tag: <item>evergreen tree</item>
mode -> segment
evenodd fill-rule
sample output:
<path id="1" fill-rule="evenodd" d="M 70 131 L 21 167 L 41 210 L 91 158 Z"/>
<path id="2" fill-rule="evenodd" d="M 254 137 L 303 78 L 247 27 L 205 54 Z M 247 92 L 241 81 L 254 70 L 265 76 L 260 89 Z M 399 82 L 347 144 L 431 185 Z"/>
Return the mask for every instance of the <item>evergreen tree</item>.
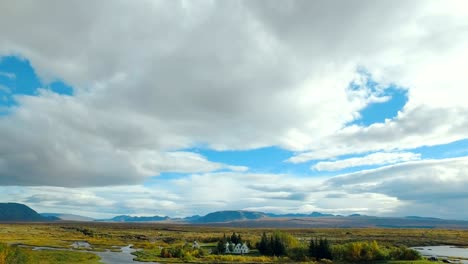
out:
<path id="1" fill-rule="evenodd" d="M 216 249 L 217 249 L 217 253 L 220 254 L 224 254 L 226 250 L 226 246 L 224 245 L 227 244 L 223 241 L 222 240 L 218 241 Z"/>
<path id="2" fill-rule="evenodd" d="M 261 254 L 266 255 L 268 251 L 268 240 L 267 236 L 265 232 L 263 232 L 260 242 L 257 247 L 257 248 Z"/>
<path id="3" fill-rule="evenodd" d="M 324 259 L 332 259 L 332 253 L 330 244 L 326 238 L 320 238 L 320 240 L 314 239 L 316 240 L 312 239 L 310 240 L 309 249 L 309 256 L 310 256 L 317 259 L 317 260 Z"/>
<path id="4" fill-rule="evenodd" d="M 280 256 L 285 255 L 286 251 L 286 249 L 283 241 L 282 240 L 281 235 L 280 233 L 276 233 L 274 236 L 273 242 L 272 245 L 273 251 L 273 255 L 278 256 Z"/>
<path id="5" fill-rule="evenodd" d="M 316 245 L 313 238 L 312 240 L 311 238 L 309 245 L 309 256 L 316 258 L 317 258 L 316 251 Z"/>
<path id="6" fill-rule="evenodd" d="M 322 252 L 323 258 L 332 260 L 332 252 L 331 247 L 329 241 L 325 238 L 323 241 L 322 250 L 324 251 Z"/>
<path id="7" fill-rule="evenodd" d="M 238 245 L 238 238 L 235 232 L 234 231 L 230 238 L 230 242 L 236 245 L 237 243 Z"/>
<path id="8" fill-rule="evenodd" d="M 268 244 L 267 251 L 267 255 L 274 255 L 275 251 L 274 253 L 274 238 L 272 234 L 271 236 Z"/>
<path id="9" fill-rule="evenodd" d="M 321 259 L 325 258 L 325 249 L 326 251 L 325 246 L 324 239 L 322 238 L 320 238 L 319 243 L 317 255 L 318 259 Z"/>

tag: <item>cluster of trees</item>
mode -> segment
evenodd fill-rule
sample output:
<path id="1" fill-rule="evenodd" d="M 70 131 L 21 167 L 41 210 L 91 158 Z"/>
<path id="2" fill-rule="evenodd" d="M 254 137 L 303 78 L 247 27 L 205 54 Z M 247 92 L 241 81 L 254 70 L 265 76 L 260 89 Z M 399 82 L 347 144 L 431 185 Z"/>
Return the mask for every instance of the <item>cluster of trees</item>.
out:
<path id="1" fill-rule="evenodd" d="M 268 256 L 286 256 L 291 259 L 297 261 L 319 260 L 324 261 L 336 260 L 350 263 L 371 262 L 386 260 L 418 260 L 422 259 L 421 255 L 415 250 L 404 247 L 388 246 L 382 247 L 376 241 L 370 242 L 366 241 L 362 242 L 354 242 L 338 245 L 332 245 L 326 238 L 314 239 L 310 239 L 308 248 L 293 237 L 291 235 L 279 232 L 275 232 L 270 237 L 263 233 L 260 241 L 255 245 L 260 254 Z"/>
<path id="2" fill-rule="evenodd" d="M 260 254 L 264 255 L 281 256 L 286 254 L 286 246 L 279 232 L 277 232 L 273 234 L 268 238 L 265 232 L 264 232 L 259 243 L 256 246 Z"/>
<path id="3" fill-rule="evenodd" d="M 331 246 L 327 239 L 311 239 L 307 250 L 298 240 L 291 236 L 291 235 L 279 232 L 275 232 L 269 237 L 263 232 L 260 242 L 257 243 L 256 247 L 260 254 L 272 256 L 286 256 L 294 260 L 301 261 L 311 259 L 309 258 L 318 260 L 323 259 L 333 259 Z"/>
<path id="4" fill-rule="evenodd" d="M 386 260 L 418 260 L 422 259 L 420 253 L 415 250 L 404 247 L 398 247 L 392 246 L 382 247 L 375 241 L 371 242 L 353 242 L 341 245 L 337 245 L 333 247 L 333 251 L 332 253 L 334 258 L 343 261 L 355 263 L 362 262 L 370 262 Z"/>
<path id="5" fill-rule="evenodd" d="M 295 238 L 290 235 L 286 233 L 278 232 L 274 232 L 269 238 L 264 231 L 262 235 L 260 242 L 257 243 L 256 246 L 260 254 L 264 255 L 275 256 L 283 256 L 288 255 L 288 250 L 295 248 L 299 246 L 299 242 Z"/>
<path id="6" fill-rule="evenodd" d="M 328 240 L 326 239 L 320 238 L 319 240 L 317 239 L 311 239 L 309 245 L 309 256 L 314 258 L 318 260 L 325 259 L 327 259 L 332 260 L 333 258 L 331 246 Z"/>
<path id="7" fill-rule="evenodd" d="M 0 243 L 0 264 L 19 264 L 30 263 L 30 261 L 28 255 L 19 248 L 17 247 L 12 247 L 2 243 Z"/>

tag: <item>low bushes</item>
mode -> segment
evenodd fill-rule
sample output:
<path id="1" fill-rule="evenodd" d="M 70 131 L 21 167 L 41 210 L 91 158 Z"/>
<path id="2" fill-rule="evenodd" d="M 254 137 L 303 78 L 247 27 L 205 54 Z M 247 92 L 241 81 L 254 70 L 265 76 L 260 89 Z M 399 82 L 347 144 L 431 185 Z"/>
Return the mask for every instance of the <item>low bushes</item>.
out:
<path id="1" fill-rule="evenodd" d="M 333 258 L 338 260 L 355 263 L 362 262 L 370 262 L 386 260 L 417 260 L 422 259 L 421 255 L 415 250 L 404 247 L 394 247 L 396 246 L 383 247 L 379 246 L 377 242 L 373 241 L 374 242 L 353 242 L 341 245 L 337 245 L 333 246 Z"/>

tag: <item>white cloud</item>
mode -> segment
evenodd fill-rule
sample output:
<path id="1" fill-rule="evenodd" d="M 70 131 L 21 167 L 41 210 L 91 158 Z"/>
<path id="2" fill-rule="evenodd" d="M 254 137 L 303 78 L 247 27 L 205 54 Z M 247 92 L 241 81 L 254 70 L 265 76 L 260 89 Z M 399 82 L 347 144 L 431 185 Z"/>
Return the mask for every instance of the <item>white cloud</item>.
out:
<path id="1" fill-rule="evenodd" d="M 8 10 L 2 18 L 18 25 L 34 18 L 36 27 L 32 30 L 25 26 L 22 30 L 3 28 L 4 40 L 0 46 L 4 54 L 19 53 L 29 59 L 43 79 L 61 78 L 76 87 L 80 103 L 86 99 L 93 112 L 118 110 L 142 115 L 155 122 L 164 124 L 164 131 L 156 130 L 154 135 L 163 138 L 173 135 L 180 147 L 203 142 L 218 149 L 241 149 L 275 145 L 297 150 L 313 149 L 323 137 L 332 134 L 357 117 L 357 112 L 368 103 L 389 99 L 362 90 L 359 96 L 350 97 L 345 88 L 356 76 L 356 67 L 364 67 L 383 84 L 394 82 L 410 89 L 410 104 L 420 105 L 420 89 L 433 98 L 446 99 L 447 105 L 463 96 L 446 95 L 445 90 L 439 88 L 442 80 L 448 79 L 446 70 L 431 75 L 420 65 L 436 65 L 441 69 L 462 69 L 466 56 L 463 48 L 467 41 L 460 33 L 465 27 L 463 8 L 446 4 L 439 8 L 437 2 L 402 2 L 398 4 L 363 2 L 359 4 L 292 2 L 284 6 L 252 1 L 228 3 L 205 2 L 196 6 L 180 3 L 133 3 L 112 1 L 99 3 L 91 12 L 86 6 L 54 3 L 54 10 L 68 18 L 69 23 L 57 23 L 58 15 L 45 15 L 35 19 L 34 13 L 48 14 L 48 3 L 29 2 L 30 8 L 21 11 L 5 2 L 1 10 Z M 435 22 L 442 17 L 451 17 L 445 24 L 443 37 Z M 460 93 L 459 86 L 467 80 L 458 74 L 452 91 Z M 445 55 L 441 58 L 440 47 L 432 44 L 445 39 L 456 39 L 457 41 L 443 42 Z M 430 84 L 433 77 L 441 80 L 436 85 Z M 178 16 L 178 20 L 171 19 L 168 13 Z M 347 10 L 344 14 L 336 10 Z"/>
<path id="2" fill-rule="evenodd" d="M 380 214 L 394 208 L 399 203 L 393 198 L 378 194 L 348 194 L 340 198 L 330 198 L 326 196 L 331 192 L 322 188 L 324 179 L 311 179 L 294 177 L 286 175 L 221 172 L 193 175 L 179 179 L 156 179 L 148 186 L 127 186 L 88 188 L 36 187 L 0 187 L 0 199 L 7 200 L 6 198 L 25 203 L 40 212 L 54 211 L 88 215 L 100 218 L 105 218 L 120 214 L 143 215 L 165 215 L 182 217 L 197 214 L 205 214 L 218 210 L 259 210 L 276 213 L 309 213 L 316 211 L 345 214 L 356 213 Z M 362 204 L 359 208 L 354 205 L 358 203 Z"/>
<path id="3" fill-rule="evenodd" d="M 364 166 L 375 165 L 380 165 L 404 162 L 414 160 L 419 160 L 421 155 L 416 153 L 408 152 L 379 152 L 377 153 L 373 153 L 362 157 L 358 157 L 333 161 L 325 161 L 319 162 L 311 167 L 311 169 L 315 169 L 321 171 L 328 171 L 339 170 L 352 167 Z"/>
<path id="4" fill-rule="evenodd" d="M 467 138 L 468 132 L 468 109 L 461 107 L 444 108 L 440 107 L 436 108 L 428 105 L 424 105 L 399 113 L 395 119 L 391 120 L 387 120 L 383 123 L 378 123 L 365 127 L 355 125 L 349 126 L 323 139 L 321 143 L 311 147 L 311 151 L 303 152 L 287 160 L 295 164 L 311 160 L 326 159 L 352 153 L 364 153 L 374 151 L 390 151 L 410 149 L 416 148 L 422 146 L 432 146 L 449 143 Z"/>
<path id="5" fill-rule="evenodd" d="M 178 137 L 169 135 L 162 138 L 152 136 L 160 126 L 156 121 L 142 115 L 119 110 L 94 112 L 87 102 L 81 102 L 79 98 L 68 96 L 61 96 L 45 90 L 40 90 L 40 96 L 16 96 L 20 104 L 13 115 L 5 116 L 0 122 L 0 133 L 2 137 L 0 144 L 0 184 L 9 185 L 45 185 L 75 187 L 84 186 L 98 186 L 139 183 L 151 176 L 155 176 L 162 172 L 179 172 L 184 173 L 207 172 L 221 169 L 234 170 L 246 170 L 247 168 L 226 165 L 209 161 L 197 153 L 164 150 L 178 145 Z"/>
<path id="6" fill-rule="evenodd" d="M 249 168 L 242 166 L 232 166 L 208 161 L 206 158 L 196 153 L 179 151 L 162 153 L 155 151 L 143 151 L 133 156 L 132 158 L 138 169 L 138 171 L 145 175 L 151 176 L 155 175 L 155 172 L 172 172 L 185 173 L 208 172 L 225 169 L 236 171 L 247 171 Z"/>

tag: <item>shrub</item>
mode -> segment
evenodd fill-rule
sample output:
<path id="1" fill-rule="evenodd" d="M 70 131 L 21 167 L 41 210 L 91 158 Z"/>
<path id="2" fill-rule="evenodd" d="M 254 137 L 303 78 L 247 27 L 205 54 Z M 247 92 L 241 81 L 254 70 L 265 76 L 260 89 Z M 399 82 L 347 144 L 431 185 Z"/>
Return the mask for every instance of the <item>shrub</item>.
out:
<path id="1" fill-rule="evenodd" d="M 297 247 L 288 250 L 287 255 L 291 260 L 298 261 L 307 261 L 308 259 L 308 250 L 305 248 Z"/>
<path id="2" fill-rule="evenodd" d="M 421 254 L 417 251 L 416 250 L 404 247 L 395 247 L 390 250 L 390 258 L 394 260 L 418 260 L 422 259 L 422 258 Z"/>
<path id="3" fill-rule="evenodd" d="M 331 264 L 334 262 L 332 260 L 328 259 L 324 259 L 326 258 L 322 259 L 319 261 L 319 264 Z"/>
<path id="4" fill-rule="evenodd" d="M 371 242 L 354 242 L 345 244 L 341 246 L 337 246 L 333 248 L 333 258 L 337 259 L 355 263 L 356 262 L 369 262 L 382 260 L 386 259 L 385 251 L 380 248 L 376 241 Z"/>

